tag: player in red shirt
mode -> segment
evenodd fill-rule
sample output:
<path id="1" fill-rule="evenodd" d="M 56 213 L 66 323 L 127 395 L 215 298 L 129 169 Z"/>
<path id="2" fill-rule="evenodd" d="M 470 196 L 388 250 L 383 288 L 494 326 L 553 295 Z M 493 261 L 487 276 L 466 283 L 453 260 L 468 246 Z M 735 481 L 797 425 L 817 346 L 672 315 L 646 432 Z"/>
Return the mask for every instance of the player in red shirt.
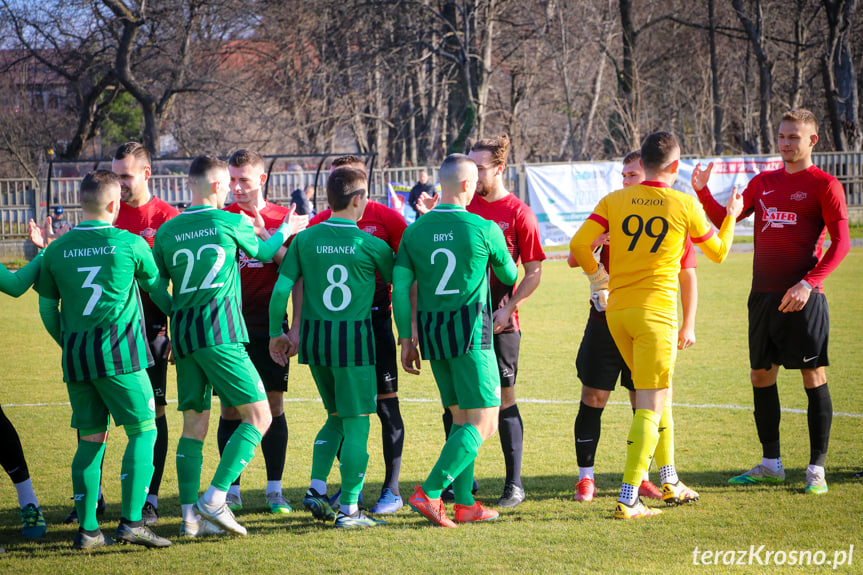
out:
<path id="1" fill-rule="evenodd" d="M 292 509 L 283 495 L 281 482 L 285 465 L 288 431 L 284 410 L 283 397 L 287 390 L 289 367 L 276 364 L 269 355 L 269 303 L 278 275 L 278 268 L 287 249 L 283 246 L 271 261 L 261 262 L 239 251 L 243 315 L 249 335 L 247 351 L 264 384 L 273 421 L 261 442 L 261 449 L 264 456 L 267 478 L 265 493 L 266 501 L 271 513 L 289 513 Z M 265 201 L 262 191 L 267 176 L 263 158 L 256 151 L 241 149 L 234 152 L 228 160 L 231 191 L 235 202 L 225 208 L 228 212 L 241 213 L 256 221 L 256 231 L 265 239 L 277 230 L 291 209 Z M 217 436 L 220 454 L 242 419 L 238 410 L 233 407 L 222 407 Z M 242 509 L 239 476 L 228 490 L 227 502 L 232 510 Z M 309 217 L 293 214 L 290 220 L 292 235 L 304 229 Z"/>
<path id="2" fill-rule="evenodd" d="M 494 345 L 501 381 L 501 403 L 498 423 L 506 470 L 506 478 L 503 494 L 497 502 L 498 507 L 515 507 L 524 500 L 525 494 L 521 479 L 521 467 L 523 447 L 523 424 L 516 401 L 514 390 L 518 366 L 518 357 L 521 337 L 517 309 L 539 286 L 545 254 L 541 246 L 537 218 L 527 205 L 506 189 L 503 181 L 510 141 L 507 135 L 496 138 L 479 140 L 472 146 L 469 156 L 478 166 L 478 179 L 476 193 L 466 210 L 495 222 L 501 227 L 514 262 L 524 266 L 524 277 L 518 286 L 505 286 L 492 273 L 490 285 L 493 313 Z M 451 424 L 451 416 L 445 415 L 445 425 Z"/>
<path id="3" fill-rule="evenodd" d="M 380 274 L 376 273 L 376 285 L 372 308 L 372 323 L 375 339 L 377 363 L 376 368 L 378 390 L 377 401 L 377 413 L 381 422 L 385 475 L 380 496 L 376 504 L 369 510 L 373 513 L 393 513 L 404 505 L 399 490 L 399 479 L 404 440 L 404 426 L 398 399 L 398 357 L 392 327 L 391 302 L 391 284 L 385 282 Z M 386 242 L 395 254 L 398 250 L 403 233 L 407 225 L 403 216 L 396 211 L 378 202 L 370 200 L 357 224 L 360 229 Z M 367 171 L 365 165 L 359 157 L 349 155 L 338 158 L 332 163 L 331 169 L 347 166 Z M 329 208 L 312 218 L 309 225 L 314 225 L 329 219 L 331 212 Z M 298 329 L 299 325 L 295 320 L 292 325 Z"/>
<path id="4" fill-rule="evenodd" d="M 780 456 L 779 426 L 781 411 L 776 381 L 780 364 L 787 369 L 800 369 L 808 400 L 808 417 L 810 448 L 806 493 L 821 494 L 828 492 L 824 469 L 832 417 L 832 403 L 827 383 L 829 315 L 822 282 L 839 264 L 850 249 L 848 219 L 844 190 L 838 179 L 813 166 L 811 154 L 818 140 L 816 119 L 809 110 L 797 109 L 785 113 L 778 129 L 778 145 L 784 164 L 782 169 L 757 174 L 749 183 L 743 195 L 744 207 L 741 218 L 755 214 L 753 274 L 749 305 L 749 346 L 755 422 L 763 453 L 762 463 L 728 481 L 733 484 L 776 483 L 784 481 L 785 475 Z M 711 195 L 707 183 L 712 167 L 711 163 L 704 171 L 698 165 L 692 174 L 692 185 L 714 225 L 724 217 L 725 211 Z M 821 257 L 826 228 L 831 237 L 831 245 Z"/>
<path id="5" fill-rule="evenodd" d="M 137 142 L 129 142 L 117 147 L 112 164 L 112 171 L 119 176 L 121 188 L 121 203 L 115 227 L 126 230 L 143 237 L 152 249 L 156 231 L 165 222 L 179 214 L 178 210 L 150 193 L 148 182 L 151 175 L 151 159 L 148 150 Z M 170 347 L 167 331 L 167 317 L 152 301 L 148 293 L 142 291 L 141 296 L 147 338 L 155 364 L 146 370 L 154 392 L 157 436 L 154 448 L 154 470 L 146 501 L 142 511 L 142 517 L 146 525 L 155 525 L 158 519 L 158 494 L 164 469 L 168 446 L 168 427 L 165 414 L 168 355 Z"/>

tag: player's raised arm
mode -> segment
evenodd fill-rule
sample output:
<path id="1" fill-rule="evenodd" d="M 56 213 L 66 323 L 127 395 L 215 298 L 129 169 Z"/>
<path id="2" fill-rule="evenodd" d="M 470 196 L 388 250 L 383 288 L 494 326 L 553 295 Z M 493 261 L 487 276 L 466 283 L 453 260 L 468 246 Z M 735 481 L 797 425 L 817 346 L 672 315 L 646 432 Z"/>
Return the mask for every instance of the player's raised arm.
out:
<path id="1" fill-rule="evenodd" d="M 732 191 L 725 209 L 726 215 L 720 226 L 718 234 L 714 233 L 702 211 L 694 205 L 695 211 L 690 220 L 689 234 L 694 244 L 698 245 L 709 259 L 717 263 L 724 261 L 733 243 L 734 229 L 737 219 L 743 208 L 743 200 L 735 185 Z"/>

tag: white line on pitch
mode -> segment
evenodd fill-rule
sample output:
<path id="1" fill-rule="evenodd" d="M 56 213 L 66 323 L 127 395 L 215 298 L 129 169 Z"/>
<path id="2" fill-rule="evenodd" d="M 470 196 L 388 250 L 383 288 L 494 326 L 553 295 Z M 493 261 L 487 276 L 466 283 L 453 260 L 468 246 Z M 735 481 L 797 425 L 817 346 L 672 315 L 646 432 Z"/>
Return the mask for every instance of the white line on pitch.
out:
<path id="1" fill-rule="evenodd" d="M 743 410 L 752 410 L 753 406 L 742 406 L 730 404 L 699 404 L 679 403 L 675 402 L 673 406 L 686 408 L 707 409 Z M 557 400 L 541 399 L 519 398 L 518 403 L 525 403 L 567 405 L 578 405 L 581 400 Z M 3 404 L 4 407 L 35 407 L 58 406 L 69 406 L 70 402 L 59 402 L 55 403 L 11 403 Z M 418 398 L 399 398 L 401 402 L 414 403 L 440 403 L 440 399 Z M 284 401 L 290 403 L 321 402 L 321 398 L 285 398 Z M 840 417 L 863 418 L 863 414 L 846 412 L 833 412 L 834 416 Z M 781 412 L 797 414 L 806 414 L 808 410 L 792 408 L 782 408 Z M 607 405 L 630 406 L 628 402 L 609 401 Z M 168 400 L 168 403 L 177 403 L 177 400 Z M 218 397 L 214 397 L 213 401 L 218 401 Z"/>

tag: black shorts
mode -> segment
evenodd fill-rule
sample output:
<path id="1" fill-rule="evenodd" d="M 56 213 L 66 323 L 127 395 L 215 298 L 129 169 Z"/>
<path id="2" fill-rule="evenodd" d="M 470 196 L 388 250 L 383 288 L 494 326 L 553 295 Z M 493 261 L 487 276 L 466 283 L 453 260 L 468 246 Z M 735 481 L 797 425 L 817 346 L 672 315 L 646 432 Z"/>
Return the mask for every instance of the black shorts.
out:
<path id="1" fill-rule="evenodd" d="M 169 343 L 169 339 L 164 326 L 148 326 L 146 336 L 154 362 L 152 367 L 147 368 L 147 372 L 152 388 L 156 405 L 167 406 L 166 391 L 166 386 L 168 364 L 168 360 L 163 357 L 166 349 Z"/>
<path id="2" fill-rule="evenodd" d="M 500 376 L 500 383 L 502 388 L 514 387 L 517 374 L 521 335 L 520 331 L 499 333 L 492 337 Z"/>
<path id="3" fill-rule="evenodd" d="M 613 391 L 619 376 L 622 386 L 634 392 L 631 372 L 625 363 L 610 333 L 607 322 L 603 320 L 589 319 L 577 355 L 576 362 L 577 374 L 583 385 L 600 390 Z"/>
<path id="4" fill-rule="evenodd" d="M 372 312 L 372 325 L 375 339 L 376 353 L 376 363 L 377 391 L 378 395 L 397 393 L 398 389 L 398 365 L 399 361 L 392 323 L 391 312 Z"/>
<path id="5" fill-rule="evenodd" d="M 773 365 L 781 365 L 788 369 L 812 369 L 828 365 L 829 313 L 826 297 L 821 293 L 813 292 L 801 311 L 786 313 L 778 311 L 784 293 L 753 293 L 749 297 L 748 303 L 749 313 L 749 337 L 750 365 L 752 369 L 771 369 Z"/>
<path id="6" fill-rule="evenodd" d="M 264 385 L 265 391 L 270 392 L 286 392 L 288 388 L 289 363 L 284 366 L 279 365 L 273 361 L 269 353 L 269 336 L 249 336 L 250 341 L 246 346 L 247 352 L 252 363 L 258 372 Z"/>

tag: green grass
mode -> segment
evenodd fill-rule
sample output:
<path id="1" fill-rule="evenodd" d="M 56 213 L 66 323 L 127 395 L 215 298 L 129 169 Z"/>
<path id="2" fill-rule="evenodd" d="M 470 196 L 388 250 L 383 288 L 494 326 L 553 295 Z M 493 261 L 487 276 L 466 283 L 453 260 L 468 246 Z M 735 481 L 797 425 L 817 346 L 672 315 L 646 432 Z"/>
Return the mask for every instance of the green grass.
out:
<path id="1" fill-rule="evenodd" d="M 259 454 L 243 476 L 245 509 L 238 516 L 251 532 L 247 538 L 221 538 L 189 542 L 176 539 L 180 523 L 175 469 L 170 456 L 161 492 L 159 534 L 174 538 L 174 547 L 159 552 L 121 546 L 86 555 L 70 550 L 75 528 L 59 524 L 71 508 L 69 468 L 75 445 L 57 348 L 41 328 L 33 291 L 18 300 L 0 297 L 0 363 L 4 370 L 0 401 L 22 437 L 34 483 L 49 524 L 48 535 L 37 543 L 20 537 L 15 494 L 8 482 L 0 491 L 0 543 L 8 552 L 0 555 L 0 573 L 170 573 L 195 572 L 266 573 L 377 572 L 400 573 L 581 573 L 712 573 L 730 568 L 692 566 L 693 549 L 734 550 L 763 545 L 767 551 L 824 550 L 828 557 L 855 544 L 854 564 L 841 571 L 860 572 L 863 556 L 860 544 L 863 482 L 852 475 L 863 467 L 860 432 L 863 410 L 863 374 L 853 357 L 858 357 L 863 303 L 856 286 L 863 285 L 863 249 L 854 249 L 826 284 L 832 318 L 829 378 L 835 411 L 856 416 L 835 416 L 828 467 L 829 494 L 818 498 L 802 494 L 809 448 L 805 413 L 783 413 L 783 459 L 789 476 L 784 486 L 733 488 L 726 480 L 761 460 L 751 412 L 751 387 L 748 381 L 746 301 L 751 274 L 751 254 L 733 254 L 720 267 L 699 256 L 700 303 L 696 346 L 680 354 L 675 379 L 677 464 L 683 480 L 701 492 L 701 501 L 647 520 L 624 523 L 610 519 L 621 477 L 630 413 L 623 393 L 615 393 L 604 415 L 596 468 L 599 497 L 588 505 L 571 500 L 577 475 L 572 428 L 581 390 L 573 366 L 587 314 L 587 281 L 560 261 L 546 263 L 541 288 L 521 310 L 524 335 L 517 390 L 525 426 L 524 482 L 529 499 L 496 522 L 450 530 L 436 529 L 408 509 L 398 512 L 385 527 L 359 532 L 337 532 L 301 511 L 277 518 L 264 513 L 264 464 Z M 440 450 L 442 435 L 436 389 L 426 363 L 421 377 L 399 377 L 406 433 L 401 489 L 405 495 L 428 473 Z M 325 416 L 306 366 L 292 366 L 286 411 L 291 433 L 284 482 L 287 496 L 298 509 L 310 469 L 311 443 Z M 104 466 L 108 513 L 103 525 L 111 533 L 120 512 L 119 468 L 125 441 L 122 431 L 112 431 Z M 502 491 L 502 458 L 496 436 L 482 448 L 476 467 L 482 502 L 493 503 Z M 383 475 L 378 422 L 373 416 L 366 502 L 375 500 Z M 780 373 L 782 407 L 806 410 L 806 400 L 798 372 Z M 214 415 L 205 448 L 204 481 L 211 479 L 217 460 Z M 170 453 L 175 449 L 182 421 L 169 405 Z M 748 571 L 797 572 L 800 568 L 755 566 Z M 177 398 L 172 380 L 168 397 Z"/>

